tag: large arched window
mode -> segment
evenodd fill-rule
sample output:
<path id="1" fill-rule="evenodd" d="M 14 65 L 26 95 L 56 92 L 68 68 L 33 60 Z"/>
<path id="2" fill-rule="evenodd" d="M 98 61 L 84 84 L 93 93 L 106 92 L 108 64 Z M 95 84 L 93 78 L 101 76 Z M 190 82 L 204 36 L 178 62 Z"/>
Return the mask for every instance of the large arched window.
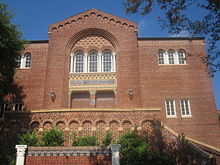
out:
<path id="1" fill-rule="evenodd" d="M 170 64 L 174 64 L 174 51 L 173 50 L 169 50 L 168 53 L 168 63 Z"/>
<path id="2" fill-rule="evenodd" d="M 185 56 L 185 52 L 183 50 L 179 50 L 178 53 L 178 60 L 179 64 L 186 64 Z"/>
<path id="3" fill-rule="evenodd" d="M 31 54 L 29 53 L 28 52 L 25 56 L 25 68 L 27 68 L 31 66 Z"/>
<path id="4" fill-rule="evenodd" d="M 164 61 L 165 55 L 165 51 L 163 50 L 159 50 L 158 53 L 158 63 L 160 64 L 164 64 L 165 62 Z"/>
<path id="5" fill-rule="evenodd" d="M 103 53 L 102 60 L 102 64 L 103 68 L 102 71 L 105 72 L 111 72 L 112 70 L 112 55 L 111 51 L 104 51 Z"/>
<path id="6" fill-rule="evenodd" d="M 89 60 L 89 72 L 97 72 L 98 70 L 98 53 L 95 51 L 91 51 L 89 54 L 88 58 Z"/>
<path id="7" fill-rule="evenodd" d="M 83 72 L 83 64 L 84 66 L 83 62 L 84 63 L 83 59 L 84 55 L 82 51 L 78 51 L 77 53 L 76 51 L 75 58 L 75 71 L 76 73 Z"/>

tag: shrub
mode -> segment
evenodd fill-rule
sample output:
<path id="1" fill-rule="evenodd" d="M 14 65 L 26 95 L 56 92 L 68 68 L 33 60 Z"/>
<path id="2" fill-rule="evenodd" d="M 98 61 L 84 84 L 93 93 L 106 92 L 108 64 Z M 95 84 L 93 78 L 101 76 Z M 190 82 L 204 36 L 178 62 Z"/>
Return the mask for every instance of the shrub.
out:
<path id="1" fill-rule="evenodd" d="M 119 144 L 121 144 L 121 151 L 120 149 L 121 154 L 121 158 L 120 160 L 122 165 L 144 165 L 148 164 L 155 165 L 174 165 L 174 161 L 169 158 L 166 154 L 157 152 L 158 151 L 153 150 L 153 146 L 148 143 L 146 139 L 146 136 L 141 137 L 143 136 L 138 135 L 136 130 L 133 131 L 125 134 L 121 136 L 119 140 Z"/>
<path id="2" fill-rule="evenodd" d="M 32 146 L 36 146 L 38 141 L 38 137 L 36 135 L 34 131 L 30 132 L 28 132 L 25 134 L 19 136 L 19 144 L 24 145 Z"/>
<path id="3" fill-rule="evenodd" d="M 111 145 L 111 143 L 113 139 L 112 133 L 108 131 L 107 130 L 105 137 L 102 141 L 102 143 L 104 146 L 108 146 L 110 143 Z"/>
<path id="4" fill-rule="evenodd" d="M 120 151 L 122 156 L 120 160 L 122 165 L 139 165 L 146 164 L 146 161 L 147 151 L 149 147 L 149 144 L 145 141 L 139 136 L 137 135 L 135 131 L 128 133 L 122 135 L 119 140 L 119 144 L 121 144 L 121 151 Z"/>
<path id="5" fill-rule="evenodd" d="M 43 146 L 61 146 L 63 143 L 64 142 L 63 131 L 56 127 L 54 127 L 50 130 L 47 130 L 43 131 L 41 140 L 40 145 Z"/>
<path id="6" fill-rule="evenodd" d="M 73 141 L 72 145 L 75 146 L 94 146 L 98 145 L 96 136 L 91 136 L 89 135 L 81 137 L 76 137 L 74 134 L 73 136 Z"/>

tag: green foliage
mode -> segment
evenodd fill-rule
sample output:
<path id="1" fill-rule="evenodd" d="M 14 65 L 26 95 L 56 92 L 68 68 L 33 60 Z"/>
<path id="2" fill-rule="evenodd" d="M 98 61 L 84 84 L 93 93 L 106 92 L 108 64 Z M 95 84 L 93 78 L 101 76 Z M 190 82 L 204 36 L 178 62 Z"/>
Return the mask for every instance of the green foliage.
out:
<path id="1" fill-rule="evenodd" d="M 166 154 L 162 154 L 153 150 L 152 147 L 152 145 L 147 142 L 144 138 L 137 134 L 137 132 L 136 130 L 129 133 L 127 133 L 121 136 L 119 140 L 119 144 L 121 144 L 121 158 L 120 160 L 122 165 L 144 165 L 148 164 L 155 165 L 174 165 L 174 162 L 171 160 L 169 158 Z"/>
<path id="2" fill-rule="evenodd" d="M 14 69 L 15 69 L 17 65 L 16 60 L 21 51 L 24 49 L 25 45 L 27 42 L 22 39 L 21 34 L 16 25 L 11 22 L 11 19 L 14 17 L 11 10 L 8 10 L 6 4 L 2 2 L 0 2 L 0 55 L 0 105 L 3 101 L 3 97 L 8 94 L 12 92 L 11 90 L 13 83 Z"/>
<path id="3" fill-rule="evenodd" d="M 206 41 L 208 50 L 207 52 L 208 54 L 207 58 L 201 57 L 207 66 L 209 66 L 209 73 L 213 76 L 215 72 L 220 71 L 220 53 L 219 49 L 220 35 L 219 26 L 220 4 L 220 0 L 205 0 L 201 1 L 197 0 L 154 0 L 156 1 L 150 0 L 125 0 L 124 5 L 126 9 L 126 13 L 129 14 L 138 13 L 142 15 L 146 15 L 150 13 L 154 10 L 160 11 L 158 17 L 158 21 L 160 22 L 163 29 L 167 29 L 169 33 L 174 34 L 178 34 L 182 32 L 187 32 L 189 35 L 189 37 L 204 36 L 206 37 Z M 201 13 L 202 13 L 200 17 L 194 17 L 190 11 L 193 9 L 197 9 Z"/>
<path id="4" fill-rule="evenodd" d="M 43 131 L 41 140 L 40 145 L 43 146 L 59 146 L 63 145 L 64 140 L 63 133 L 64 135 L 63 131 L 56 127 L 53 127 L 53 128 L 49 130 L 45 130 Z"/>
<path id="5" fill-rule="evenodd" d="M 30 132 L 28 132 L 25 134 L 19 136 L 19 144 L 24 145 L 32 146 L 36 146 L 38 141 L 38 137 L 36 135 L 34 131 Z"/>
<path id="6" fill-rule="evenodd" d="M 127 133 L 121 136 L 119 140 L 119 144 L 121 144 L 121 151 L 120 151 L 122 156 L 121 159 L 121 164 L 128 165 L 140 165 L 145 164 L 147 157 L 147 152 L 149 148 L 149 144 L 145 141 L 139 136 L 138 136 L 136 132 L 130 132 L 132 133 Z"/>
<path id="7" fill-rule="evenodd" d="M 110 143 L 111 145 L 111 143 L 113 139 L 112 133 L 108 131 L 107 131 L 105 136 L 103 140 L 102 139 L 102 143 L 104 146 L 108 146 Z"/>
<path id="8" fill-rule="evenodd" d="M 95 136 L 85 135 L 87 136 L 77 137 L 76 138 L 75 133 L 73 133 L 72 138 L 73 142 L 72 145 L 75 146 L 94 146 L 98 145 L 97 141 L 97 137 Z"/>

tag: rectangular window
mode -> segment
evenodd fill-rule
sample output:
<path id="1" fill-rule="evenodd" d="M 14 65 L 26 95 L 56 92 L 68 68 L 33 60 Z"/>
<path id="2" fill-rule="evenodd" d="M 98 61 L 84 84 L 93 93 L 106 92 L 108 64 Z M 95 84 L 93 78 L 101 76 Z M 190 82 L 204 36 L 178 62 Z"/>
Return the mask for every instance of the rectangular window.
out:
<path id="1" fill-rule="evenodd" d="M 21 103 L 17 103 L 13 105 L 13 110 L 16 111 L 21 111 L 22 109 L 22 104 Z"/>
<path id="2" fill-rule="evenodd" d="M 166 100 L 165 103 L 166 109 L 166 113 L 167 117 L 176 117 L 175 102 L 175 100 Z"/>
<path id="3" fill-rule="evenodd" d="M 184 100 L 180 100 L 180 104 L 181 112 L 182 116 L 191 116 L 191 114 L 190 103 L 188 99 L 182 99 Z"/>

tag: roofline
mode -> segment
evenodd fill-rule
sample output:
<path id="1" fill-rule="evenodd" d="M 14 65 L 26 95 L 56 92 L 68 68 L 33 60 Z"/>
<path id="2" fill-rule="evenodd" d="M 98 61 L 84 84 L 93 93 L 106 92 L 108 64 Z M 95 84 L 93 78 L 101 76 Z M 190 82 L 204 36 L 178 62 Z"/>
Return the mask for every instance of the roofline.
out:
<path id="1" fill-rule="evenodd" d="M 38 43 L 48 43 L 50 41 L 48 40 L 32 40 L 28 42 L 31 44 Z"/>
<path id="2" fill-rule="evenodd" d="M 139 42 L 140 41 L 155 40 L 203 40 L 206 38 L 204 37 L 138 37 Z"/>
<path id="3" fill-rule="evenodd" d="M 137 23 L 133 21 L 132 20 L 117 16 L 111 13 L 108 13 L 104 11 L 94 8 L 89 9 L 84 11 L 82 11 L 77 14 L 75 14 L 66 18 L 63 19 L 55 22 L 49 25 L 49 27 L 54 25 L 62 21 L 67 20 L 73 17 L 75 17 L 82 14 L 91 10 L 95 10 L 103 13 L 111 15 L 115 17 L 117 17 L 121 19 L 126 20 L 132 23 L 137 25 Z"/>

